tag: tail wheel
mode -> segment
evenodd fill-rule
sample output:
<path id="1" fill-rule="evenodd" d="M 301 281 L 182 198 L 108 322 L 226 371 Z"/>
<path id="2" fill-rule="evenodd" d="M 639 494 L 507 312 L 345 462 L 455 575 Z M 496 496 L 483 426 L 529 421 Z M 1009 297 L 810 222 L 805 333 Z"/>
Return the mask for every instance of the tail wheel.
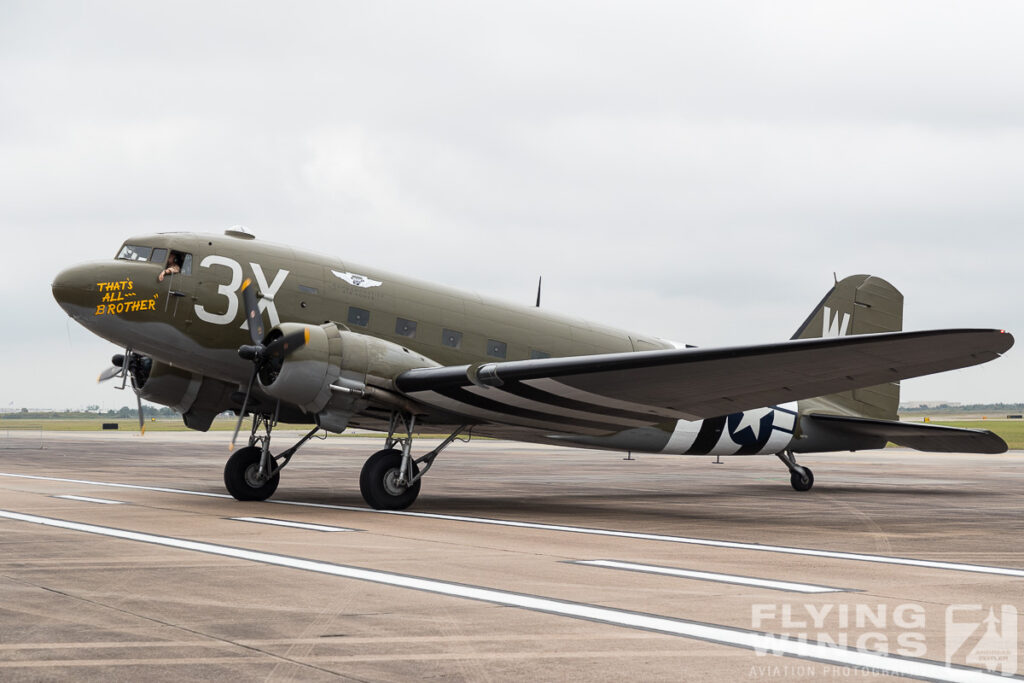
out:
<path id="1" fill-rule="evenodd" d="M 260 477 L 259 468 L 262 452 L 261 447 L 246 447 L 235 452 L 227 461 L 224 471 L 224 483 L 229 493 L 239 501 L 262 501 L 270 497 L 277 489 L 280 477 L 280 471 L 269 477 Z"/>
<path id="2" fill-rule="evenodd" d="M 814 481 L 813 473 L 809 468 L 803 467 L 801 468 L 803 472 L 795 471 L 791 471 L 791 484 L 794 489 L 798 491 L 807 491 L 812 488 Z"/>
<path id="3" fill-rule="evenodd" d="M 401 471 L 402 453 L 396 449 L 386 449 L 373 454 L 365 462 L 360 475 L 360 491 L 366 503 L 372 508 L 382 510 L 402 510 L 407 508 L 417 499 L 422 481 L 417 479 L 412 485 L 404 486 L 397 483 Z M 418 468 L 415 462 L 411 462 L 409 476 L 418 475 Z"/>

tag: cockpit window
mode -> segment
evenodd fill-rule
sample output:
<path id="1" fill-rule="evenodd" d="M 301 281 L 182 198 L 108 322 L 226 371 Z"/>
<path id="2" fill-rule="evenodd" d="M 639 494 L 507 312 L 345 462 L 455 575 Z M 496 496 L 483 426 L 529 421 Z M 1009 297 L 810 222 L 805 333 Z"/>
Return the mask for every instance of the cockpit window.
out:
<path id="1" fill-rule="evenodd" d="M 192 270 L 192 254 L 161 247 L 155 248 L 147 246 L 127 245 L 122 246 L 116 258 L 121 260 L 140 261 L 148 261 L 166 268 L 174 266 L 174 272 L 179 272 L 186 275 L 190 275 Z"/>
<path id="2" fill-rule="evenodd" d="M 152 261 L 161 263 L 166 266 L 158 276 L 158 281 L 163 281 L 166 276 L 181 273 L 187 275 L 191 274 L 192 259 L 191 254 L 188 254 L 174 250 L 170 250 L 169 255 L 167 249 L 162 248 L 154 249 Z"/>
<path id="3" fill-rule="evenodd" d="M 136 261 L 142 261 L 149 260 L 152 251 L 151 247 L 142 246 L 124 245 L 117 256 L 117 259 Z"/>

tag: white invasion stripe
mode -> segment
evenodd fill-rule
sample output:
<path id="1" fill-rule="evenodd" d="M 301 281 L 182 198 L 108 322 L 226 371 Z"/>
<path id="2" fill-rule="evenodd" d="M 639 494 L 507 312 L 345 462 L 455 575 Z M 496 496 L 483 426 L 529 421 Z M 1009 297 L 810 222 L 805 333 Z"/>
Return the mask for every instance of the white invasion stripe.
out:
<path id="1" fill-rule="evenodd" d="M 896 674 L 942 681 L 1005 681 L 1005 677 L 966 667 L 949 667 L 936 661 L 908 659 L 873 651 L 861 651 L 813 641 L 792 640 L 779 635 L 678 619 L 500 590 L 387 572 L 194 541 L 0 510 L 0 518 L 209 554 L 426 592 L 637 629 L 642 629 L 765 652 Z"/>
<path id="2" fill-rule="evenodd" d="M 839 559 L 928 568 L 989 574 L 1024 578 L 1024 569 L 877 555 L 728 541 L 569 526 L 421 512 L 378 510 L 361 507 L 269 499 L 266 503 L 377 514 L 382 514 L 532 529 L 695 545 Z M 8 473 L 0 472 L 0 476 L 143 490 L 178 494 L 231 499 L 231 495 L 148 486 Z"/>
<path id="3" fill-rule="evenodd" d="M 355 531 L 354 529 L 342 527 L 332 526 L 275 519 L 258 517 L 232 517 L 231 520 L 238 521 L 256 523 L 323 532 L 346 532 Z"/>
<path id="4" fill-rule="evenodd" d="M 661 450 L 662 453 L 679 454 L 683 454 L 692 447 L 700 431 L 703 421 L 696 421 L 678 420 L 675 427 L 666 444 Z"/>
<path id="5" fill-rule="evenodd" d="M 682 413 L 647 405 L 624 401 L 578 389 L 548 378 L 530 380 L 523 380 L 524 384 L 531 386 L 556 395 L 600 406 L 641 413 L 667 418 L 665 421 L 678 419 Z"/>
<path id="6" fill-rule="evenodd" d="M 119 501 L 81 496 L 72 495 L 68 494 L 69 495 L 56 495 L 52 497 L 57 498 L 70 500 L 103 504 L 124 504 L 123 501 Z"/>
<path id="7" fill-rule="evenodd" d="M 465 390 L 470 393 L 514 407 L 526 409 L 550 415 L 555 415 L 594 422 L 633 427 L 643 427 L 652 425 L 656 418 L 646 421 L 572 409 L 519 396 L 496 387 L 466 386 Z"/>
<path id="8" fill-rule="evenodd" d="M 531 427 L 537 429 L 568 433 L 591 435 L 603 435 L 616 430 L 613 424 L 606 429 L 568 425 L 559 422 L 556 417 L 549 421 L 544 421 L 516 416 L 501 412 L 483 408 L 448 397 L 433 391 L 411 392 L 410 395 L 424 402 L 458 414 L 520 426 Z"/>
<path id="9" fill-rule="evenodd" d="M 638 572 L 658 574 L 676 577 L 735 584 L 786 591 L 812 594 L 838 592 L 850 592 L 850 589 L 839 588 L 817 585 L 742 576 L 626 562 L 611 560 L 583 560 L 570 562 L 575 564 Z"/>

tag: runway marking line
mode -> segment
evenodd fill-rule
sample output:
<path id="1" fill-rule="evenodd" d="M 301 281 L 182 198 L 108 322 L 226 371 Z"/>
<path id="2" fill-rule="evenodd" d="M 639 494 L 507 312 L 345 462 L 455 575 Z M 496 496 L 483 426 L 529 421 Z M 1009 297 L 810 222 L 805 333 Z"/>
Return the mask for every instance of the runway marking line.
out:
<path id="1" fill-rule="evenodd" d="M 571 526 L 483 518 L 433 513 L 385 510 L 374 510 L 369 508 L 271 499 L 265 503 L 355 512 L 392 515 L 561 532 L 655 541 L 744 550 L 877 563 L 1024 578 L 1024 569 L 847 552 L 686 537 Z M 225 494 L 110 482 L 103 482 L 0 472 L 0 477 L 8 477 L 150 491 L 225 499 L 232 499 L 231 495 Z"/>
<path id="2" fill-rule="evenodd" d="M 276 519 L 259 517 L 231 517 L 230 520 L 301 529 L 322 532 L 352 532 L 358 530 L 351 528 L 341 527 Z"/>
<path id="3" fill-rule="evenodd" d="M 62 499 L 84 502 L 113 505 L 117 505 L 126 504 L 122 501 L 120 501 L 82 496 L 67 494 L 62 495 L 55 495 L 51 497 Z"/>
<path id="4" fill-rule="evenodd" d="M 780 635 L 637 612 L 477 586 L 325 562 L 203 542 L 0 510 L 0 518 L 114 538 L 203 553 L 415 590 L 629 628 L 656 632 L 774 654 L 881 672 L 940 681 L 970 682 L 979 681 L 1006 681 L 1006 677 L 974 668 L 944 664 L 936 661 L 910 658 L 873 651 L 863 651 L 811 640 L 792 640 Z"/>
<path id="5" fill-rule="evenodd" d="M 702 571 L 604 559 L 596 560 L 579 560 L 567 561 L 568 564 L 605 568 L 699 580 L 740 585 L 784 591 L 811 594 L 842 592 L 859 592 L 854 589 L 841 588 L 795 582 Z"/>

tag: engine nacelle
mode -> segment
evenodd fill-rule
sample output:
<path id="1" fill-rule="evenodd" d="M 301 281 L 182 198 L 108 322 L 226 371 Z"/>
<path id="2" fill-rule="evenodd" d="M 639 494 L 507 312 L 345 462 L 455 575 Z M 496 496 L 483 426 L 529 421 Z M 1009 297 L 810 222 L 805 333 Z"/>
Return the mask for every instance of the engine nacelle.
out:
<path id="1" fill-rule="evenodd" d="M 258 377 L 261 388 L 271 397 L 297 406 L 304 411 L 315 414 L 321 411 L 330 399 L 331 394 L 330 385 L 341 375 L 342 341 L 337 327 L 333 325 L 310 326 L 294 323 L 282 323 L 270 331 L 263 342 L 268 343 L 279 337 L 307 329 L 308 339 L 305 344 L 292 352 L 281 361 L 272 361 L 262 368 Z"/>
<path id="2" fill-rule="evenodd" d="M 308 341 L 278 363 L 269 363 L 259 375 L 259 383 L 264 392 L 278 400 L 295 405 L 306 412 L 317 415 L 321 426 L 334 431 L 343 431 L 349 417 L 368 405 L 361 397 L 368 383 L 388 389 L 394 377 L 409 369 L 439 366 L 436 362 L 397 344 L 363 334 L 340 329 L 332 323 L 314 326 L 283 322 L 267 335 L 268 342 L 277 337 L 308 329 Z M 344 392 L 331 391 L 332 384 L 348 390 Z"/>
<path id="3" fill-rule="evenodd" d="M 139 394 L 145 400 L 170 407 L 182 414 L 186 426 L 192 429 L 207 431 L 216 415 L 232 406 L 230 396 L 235 387 L 227 383 L 204 376 L 154 360 L 146 377 L 139 388 Z"/>

